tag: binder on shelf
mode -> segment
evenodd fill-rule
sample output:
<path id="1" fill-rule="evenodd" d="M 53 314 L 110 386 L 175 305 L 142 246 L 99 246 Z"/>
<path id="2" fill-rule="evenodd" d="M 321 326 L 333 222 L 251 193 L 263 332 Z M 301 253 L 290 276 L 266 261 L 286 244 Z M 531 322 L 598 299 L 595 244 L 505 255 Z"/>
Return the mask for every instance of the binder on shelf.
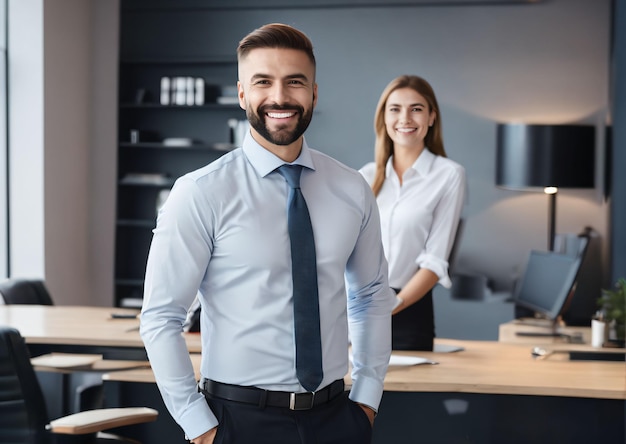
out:
<path id="1" fill-rule="evenodd" d="M 185 80 L 185 85 L 186 105 L 190 106 L 194 105 L 195 99 L 195 93 L 194 89 L 195 83 L 194 79 L 191 77 L 187 77 Z"/>
<path id="2" fill-rule="evenodd" d="M 170 78 L 168 77 L 163 77 L 161 78 L 160 89 L 160 104 L 163 105 L 169 105 L 170 103 Z"/>
<path id="3" fill-rule="evenodd" d="M 169 104 L 173 106 L 176 102 L 176 90 L 177 84 L 176 79 L 177 78 L 173 77 L 170 80 L 170 95 Z"/>
<path id="4" fill-rule="evenodd" d="M 186 105 L 186 81 L 185 77 L 175 77 L 175 98 L 174 105 Z"/>
<path id="5" fill-rule="evenodd" d="M 194 101 L 195 105 L 204 105 L 205 101 L 205 84 L 204 79 L 200 78 L 196 78 L 195 81 L 195 87 L 194 91 L 195 95 L 195 99 Z"/>

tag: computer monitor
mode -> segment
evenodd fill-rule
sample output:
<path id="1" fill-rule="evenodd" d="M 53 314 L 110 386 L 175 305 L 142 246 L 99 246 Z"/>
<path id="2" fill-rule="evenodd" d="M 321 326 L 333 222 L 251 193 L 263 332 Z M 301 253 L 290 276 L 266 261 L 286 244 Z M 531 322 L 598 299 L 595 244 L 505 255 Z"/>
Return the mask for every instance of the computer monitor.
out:
<path id="1" fill-rule="evenodd" d="M 552 321 L 552 325 L 556 328 L 556 323 L 566 307 L 569 299 L 576 289 L 576 281 L 585 250 L 584 244 L 580 251 L 575 254 L 565 254 L 535 250 L 531 251 L 523 277 L 513 299 L 515 304 L 533 311 L 542 317 Z"/>

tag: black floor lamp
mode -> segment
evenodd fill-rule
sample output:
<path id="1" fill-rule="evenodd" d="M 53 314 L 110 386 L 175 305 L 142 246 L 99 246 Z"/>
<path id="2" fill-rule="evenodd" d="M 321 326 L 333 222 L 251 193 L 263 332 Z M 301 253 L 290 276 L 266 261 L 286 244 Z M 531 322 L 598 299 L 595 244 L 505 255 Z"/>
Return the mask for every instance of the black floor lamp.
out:
<path id="1" fill-rule="evenodd" d="M 549 251 L 554 250 L 554 245 L 556 222 L 556 197 L 559 188 L 593 188 L 595 183 L 594 179 L 595 161 L 595 127 L 585 125 L 539 125 L 517 124 L 497 124 L 496 185 L 503 188 L 529 191 L 542 189 L 544 193 L 549 194 L 548 244 Z"/>

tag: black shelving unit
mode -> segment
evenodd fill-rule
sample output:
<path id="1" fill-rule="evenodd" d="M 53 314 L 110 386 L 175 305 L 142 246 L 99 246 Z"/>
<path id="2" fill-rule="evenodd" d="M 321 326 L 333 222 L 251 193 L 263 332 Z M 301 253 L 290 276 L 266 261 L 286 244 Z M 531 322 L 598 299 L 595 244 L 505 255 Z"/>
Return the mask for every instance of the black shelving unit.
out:
<path id="1" fill-rule="evenodd" d="M 216 98 L 222 86 L 235 86 L 237 77 L 236 56 L 227 57 L 205 53 L 182 57 L 176 54 L 188 53 L 188 49 L 178 48 L 176 39 L 168 38 L 168 33 L 138 42 L 137 23 L 142 19 L 137 12 L 121 8 L 118 117 L 118 169 L 115 253 L 115 285 L 114 306 L 139 306 L 142 300 L 146 260 L 155 224 L 158 204 L 164 197 L 162 191 L 170 189 L 177 177 L 212 162 L 232 148 L 228 120 L 233 119 L 242 120 L 246 115 L 237 104 L 216 104 Z M 160 103 L 162 77 L 188 77 L 204 79 L 207 93 L 205 103 L 201 105 L 164 105 Z M 163 142 L 172 139 L 189 139 L 193 142 L 187 146 L 173 146 Z M 147 20 L 154 20 L 154 13 L 146 10 Z M 131 140 L 133 130 L 138 136 L 138 140 Z M 200 45 L 198 51 L 207 50 Z M 178 32 L 171 27 L 172 34 Z"/>

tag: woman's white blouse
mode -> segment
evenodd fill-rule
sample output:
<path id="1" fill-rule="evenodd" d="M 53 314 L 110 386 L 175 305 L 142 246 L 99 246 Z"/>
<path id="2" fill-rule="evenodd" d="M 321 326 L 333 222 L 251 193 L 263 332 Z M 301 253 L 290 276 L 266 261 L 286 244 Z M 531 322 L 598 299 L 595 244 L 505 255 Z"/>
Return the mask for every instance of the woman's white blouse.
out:
<path id="1" fill-rule="evenodd" d="M 393 158 L 389 159 L 386 168 L 386 179 L 377 197 L 381 220 L 382 239 L 385 253 L 389 264 L 389 284 L 394 288 L 403 288 L 420 267 L 429 269 L 439 277 L 439 283 L 448 289 L 452 285 L 448 273 L 448 258 L 455 236 L 464 200 L 466 186 L 465 171 L 461 165 L 447 158 L 435 155 L 425 148 L 413 165 L 404 173 L 402 186 L 393 168 L 392 163 Z M 375 172 L 374 162 L 365 165 L 360 172 L 371 186 Z"/>

